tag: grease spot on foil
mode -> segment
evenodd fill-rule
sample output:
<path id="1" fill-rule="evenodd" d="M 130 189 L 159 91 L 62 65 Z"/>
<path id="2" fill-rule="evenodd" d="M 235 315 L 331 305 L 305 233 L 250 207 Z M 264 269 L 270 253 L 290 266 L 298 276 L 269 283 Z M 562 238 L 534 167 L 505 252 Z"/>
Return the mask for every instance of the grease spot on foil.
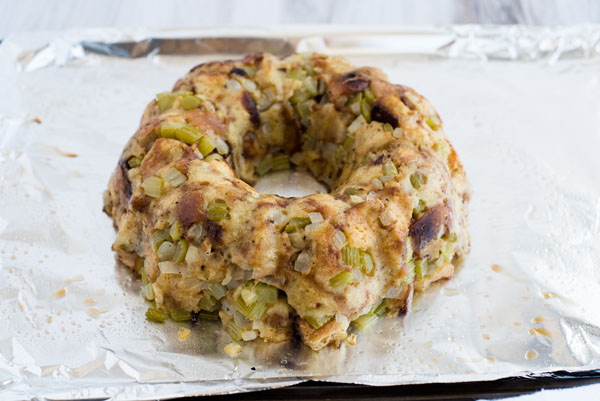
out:
<path id="1" fill-rule="evenodd" d="M 65 279 L 64 282 L 66 284 L 71 284 L 75 282 L 83 281 L 84 280 L 84 276 L 80 274 L 70 279 Z"/>
<path id="2" fill-rule="evenodd" d="M 96 303 L 96 301 L 90 298 L 88 298 L 83 301 L 83 303 L 84 305 L 89 306 L 94 306 Z"/>
<path id="3" fill-rule="evenodd" d="M 528 350 L 525 354 L 525 359 L 528 360 L 532 360 L 537 358 L 539 354 L 536 350 Z"/>
<path id="4" fill-rule="evenodd" d="M 529 330 L 529 334 L 532 335 L 538 335 L 549 338 L 552 338 L 552 335 L 549 330 L 543 327 L 539 327 L 541 328 L 534 328 Z"/>
<path id="5" fill-rule="evenodd" d="M 492 270 L 496 272 L 501 272 L 502 270 L 501 266 L 497 265 L 498 264 L 493 264 L 491 267 Z"/>
<path id="6" fill-rule="evenodd" d="M 538 316 L 534 318 L 530 321 L 535 324 L 541 323 L 545 320 L 544 319 L 542 316 Z"/>
<path id="7" fill-rule="evenodd" d="M 64 288 L 62 288 L 58 290 L 54 293 L 55 298 L 61 298 L 65 297 L 67 293 L 67 289 L 63 287 Z"/>
<path id="8" fill-rule="evenodd" d="M 443 295 L 448 296 L 455 296 L 460 294 L 460 290 L 455 288 L 444 288 L 443 291 Z"/>
<path id="9" fill-rule="evenodd" d="M 104 313 L 106 313 L 109 309 L 108 307 L 105 307 L 97 309 L 95 308 L 90 308 L 85 312 L 89 315 L 95 318 L 97 318 Z"/>
<path id="10" fill-rule="evenodd" d="M 179 340 L 180 341 L 184 341 L 190 336 L 191 332 L 191 330 L 185 327 L 179 327 L 177 335 Z"/>

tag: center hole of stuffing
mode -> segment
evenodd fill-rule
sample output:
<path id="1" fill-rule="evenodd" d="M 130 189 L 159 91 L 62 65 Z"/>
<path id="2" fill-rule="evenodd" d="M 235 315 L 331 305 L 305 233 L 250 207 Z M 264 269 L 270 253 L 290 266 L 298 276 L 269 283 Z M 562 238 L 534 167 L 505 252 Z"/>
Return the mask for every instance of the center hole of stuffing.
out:
<path id="1" fill-rule="evenodd" d="M 301 197 L 317 193 L 328 193 L 327 189 L 323 184 L 316 180 L 314 176 L 307 172 L 303 171 L 286 170 L 277 172 L 270 173 L 260 178 L 254 187 L 257 191 L 266 194 L 274 194 L 283 197 Z"/>

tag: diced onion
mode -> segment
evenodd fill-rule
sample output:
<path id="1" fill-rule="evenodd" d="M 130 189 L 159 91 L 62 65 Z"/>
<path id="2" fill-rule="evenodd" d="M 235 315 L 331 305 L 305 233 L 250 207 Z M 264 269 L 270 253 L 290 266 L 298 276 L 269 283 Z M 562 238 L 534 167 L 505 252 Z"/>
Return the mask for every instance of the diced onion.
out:
<path id="1" fill-rule="evenodd" d="M 161 261 L 167 261 L 172 259 L 175 253 L 176 249 L 176 245 L 170 242 L 166 241 L 164 241 L 159 247 L 157 251 L 157 256 L 160 262 Z"/>
<path id="2" fill-rule="evenodd" d="M 285 222 L 287 218 L 283 213 L 283 212 L 279 210 L 275 210 L 277 211 L 273 212 L 272 218 L 275 224 L 277 225 L 281 225 Z"/>
<path id="3" fill-rule="evenodd" d="M 364 200 L 361 196 L 357 195 L 351 195 L 350 198 L 351 202 L 355 204 L 361 203 L 365 201 Z"/>
<path id="4" fill-rule="evenodd" d="M 379 219 L 382 225 L 384 226 L 388 226 L 393 223 L 393 220 L 388 211 L 386 210 L 379 215 Z"/>
<path id="5" fill-rule="evenodd" d="M 384 188 L 383 184 L 380 179 L 376 178 L 374 178 L 371 183 L 377 189 L 382 189 Z"/>
<path id="6" fill-rule="evenodd" d="M 348 127 L 348 129 L 347 129 L 349 133 L 353 133 L 364 124 L 366 123 L 366 121 L 362 115 L 361 115 L 355 119 Z"/>
<path id="7" fill-rule="evenodd" d="M 173 167 L 169 167 L 162 174 L 163 180 L 172 187 L 176 188 L 182 185 L 187 181 L 187 177 L 183 174 L 177 169 Z"/>
<path id="8" fill-rule="evenodd" d="M 232 92 L 235 92 L 241 89 L 242 87 L 240 83 L 237 80 L 231 79 L 227 81 L 227 89 Z"/>
<path id="9" fill-rule="evenodd" d="M 308 214 L 312 224 L 317 223 L 324 221 L 322 214 L 318 212 L 312 212 Z"/>
<path id="10" fill-rule="evenodd" d="M 392 135 L 394 138 L 399 139 L 401 138 L 403 133 L 402 128 L 398 127 L 393 130 Z"/>
<path id="11" fill-rule="evenodd" d="M 251 341 L 257 338 L 257 335 L 255 331 L 253 330 L 249 330 L 251 331 L 244 331 L 242 334 L 242 340 L 245 341 Z"/>
<path id="12" fill-rule="evenodd" d="M 223 155 L 228 153 L 229 151 L 229 147 L 225 141 L 221 138 L 217 136 L 215 141 L 216 143 L 216 148 L 218 153 Z"/>
<path id="13" fill-rule="evenodd" d="M 346 243 L 347 239 L 345 235 L 342 231 L 336 231 L 336 232 L 332 238 L 332 242 L 334 246 L 338 249 L 342 249 Z"/>
<path id="14" fill-rule="evenodd" d="M 303 252 L 298 255 L 298 256 L 294 265 L 294 269 L 299 272 L 305 274 L 309 272 L 311 265 L 311 255 L 307 252 Z"/>
<path id="15" fill-rule="evenodd" d="M 307 225 L 305 228 L 305 232 L 309 233 L 317 230 L 321 226 L 322 222 L 318 222 L 320 223 L 315 223 Z"/>
<path id="16" fill-rule="evenodd" d="M 176 263 L 169 261 L 163 261 L 165 262 L 160 262 L 159 261 L 158 266 L 162 274 L 181 274 L 179 267 Z"/>
<path id="17" fill-rule="evenodd" d="M 236 310 L 232 308 L 234 320 L 237 325 L 241 327 L 245 327 L 252 322 L 243 315 L 243 314 Z M 231 307 L 228 303 L 227 306 Z"/>

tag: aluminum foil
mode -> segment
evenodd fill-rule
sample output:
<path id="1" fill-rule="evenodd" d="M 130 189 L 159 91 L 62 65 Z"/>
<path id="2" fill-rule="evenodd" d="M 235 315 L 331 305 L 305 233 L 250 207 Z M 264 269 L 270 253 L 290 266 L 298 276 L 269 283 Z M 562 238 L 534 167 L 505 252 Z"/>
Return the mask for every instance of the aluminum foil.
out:
<path id="1" fill-rule="evenodd" d="M 261 29 L 166 31 L 119 31 L 103 30 L 8 37 L 0 44 L 0 287 L 0 392 L 3 399 L 40 398 L 87 398 L 146 399 L 246 391 L 290 385 L 309 379 L 378 385 L 486 380 L 524 375 L 537 376 L 559 371 L 600 373 L 600 313 L 597 306 L 600 284 L 600 41 L 600 27 L 579 27 L 566 29 L 500 28 L 469 26 L 391 31 L 371 28 L 349 30 L 331 26 Z M 248 344 L 238 359 L 227 358 L 222 349 L 229 341 L 217 323 L 202 322 L 192 327 L 189 338 L 179 339 L 179 323 L 155 324 L 145 321 L 139 282 L 128 270 L 116 265 L 110 247 L 115 235 L 110 219 L 101 213 L 102 194 L 124 144 L 134 132 L 146 103 L 197 63 L 265 50 L 281 55 L 296 51 L 315 51 L 345 56 L 357 65 L 379 66 L 393 81 L 411 86 L 427 97 L 441 114 L 448 134 L 463 161 L 474 190 L 469 216 L 472 249 L 454 278 L 419 297 L 407 317 L 383 320 L 358 336 L 357 344 L 315 353 L 300 344 Z M 319 188 L 304 177 L 276 177 L 259 185 L 262 191 L 315 191 Z"/>

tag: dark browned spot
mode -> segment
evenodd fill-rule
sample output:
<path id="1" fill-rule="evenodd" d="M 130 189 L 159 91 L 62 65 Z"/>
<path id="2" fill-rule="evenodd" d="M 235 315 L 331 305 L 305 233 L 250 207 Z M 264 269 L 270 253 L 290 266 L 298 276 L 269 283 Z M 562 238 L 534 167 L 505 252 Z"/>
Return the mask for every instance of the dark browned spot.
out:
<path id="1" fill-rule="evenodd" d="M 241 100 L 244 107 L 248 112 L 250 116 L 250 120 L 256 129 L 260 126 L 260 116 L 258 112 L 256 104 L 248 92 L 244 90 Z"/>
<path id="2" fill-rule="evenodd" d="M 393 111 L 388 108 L 378 99 L 374 103 L 371 112 L 371 116 L 372 120 L 377 121 L 382 123 L 386 123 L 390 124 L 394 128 L 398 128 L 398 119 L 393 112 Z"/>
<path id="3" fill-rule="evenodd" d="M 416 109 L 416 107 L 403 93 L 400 97 L 401 100 L 409 109 L 414 110 Z"/>
<path id="4" fill-rule="evenodd" d="M 140 212 L 145 212 L 148 207 L 149 207 L 151 200 L 151 198 L 147 196 L 143 195 L 141 196 L 136 196 L 131 199 L 130 204 L 133 210 Z"/>
<path id="5" fill-rule="evenodd" d="M 203 219 L 204 215 L 202 207 L 204 201 L 200 192 L 185 192 L 176 208 L 177 217 L 181 225 L 186 229 L 190 227 L 193 224 Z"/>
<path id="6" fill-rule="evenodd" d="M 266 151 L 261 144 L 257 137 L 255 133 L 249 131 L 244 135 L 242 144 L 243 154 L 244 158 L 253 158 L 264 155 Z"/>
<path id="7" fill-rule="evenodd" d="M 232 74 L 238 75 L 240 76 L 247 77 L 247 74 L 245 70 L 235 67 L 237 68 L 233 68 L 230 72 Z"/>
<path id="8" fill-rule="evenodd" d="M 410 226 L 409 233 L 412 240 L 413 248 L 419 251 L 437 236 L 448 218 L 448 214 L 449 210 L 445 204 L 439 204 L 429 209 Z"/>
<path id="9" fill-rule="evenodd" d="M 207 237 L 211 242 L 216 243 L 220 243 L 222 239 L 223 231 L 222 227 L 217 223 L 211 220 L 205 220 L 204 225 L 204 229 Z"/>
<path id="10" fill-rule="evenodd" d="M 353 71 L 336 77 L 331 80 L 328 88 L 333 99 L 343 95 L 351 95 L 363 91 L 368 88 L 370 84 L 370 80 L 359 71 Z"/>
<path id="11" fill-rule="evenodd" d="M 122 191 L 125 195 L 127 200 L 129 200 L 132 194 L 132 188 L 131 183 L 128 177 L 128 167 L 127 160 L 124 159 L 119 162 L 120 172 L 120 176 L 116 178 L 118 185 L 122 187 Z"/>
<path id="12" fill-rule="evenodd" d="M 380 155 L 378 158 L 373 161 L 373 165 L 378 165 L 382 164 L 384 157 L 383 155 Z"/>

